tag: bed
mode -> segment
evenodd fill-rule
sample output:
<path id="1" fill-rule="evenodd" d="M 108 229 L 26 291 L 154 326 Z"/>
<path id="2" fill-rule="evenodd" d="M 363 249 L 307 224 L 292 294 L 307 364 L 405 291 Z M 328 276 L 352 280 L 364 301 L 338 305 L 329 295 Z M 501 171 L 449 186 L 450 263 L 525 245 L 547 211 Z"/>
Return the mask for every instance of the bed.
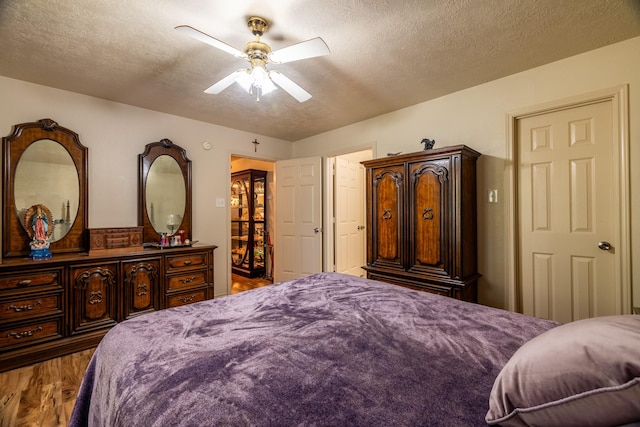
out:
<path id="1" fill-rule="evenodd" d="M 109 331 L 95 351 L 80 388 L 69 426 L 190 426 L 219 425 L 292 426 L 484 426 L 491 424 L 523 425 L 515 412 L 490 415 L 490 395 L 500 389 L 498 378 L 516 352 L 533 339 L 563 327 L 554 322 L 365 279 L 333 273 L 323 273 L 230 296 L 151 313 L 122 322 Z M 504 395 L 495 399 L 498 406 L 505 403 Z"/>

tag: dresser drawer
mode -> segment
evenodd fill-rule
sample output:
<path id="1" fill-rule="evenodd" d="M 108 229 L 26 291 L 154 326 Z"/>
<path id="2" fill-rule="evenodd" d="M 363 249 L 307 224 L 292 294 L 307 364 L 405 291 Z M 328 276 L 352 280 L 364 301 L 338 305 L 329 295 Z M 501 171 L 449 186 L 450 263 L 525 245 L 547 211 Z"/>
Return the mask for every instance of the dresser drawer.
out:
<path id="1" fill-rule="evenodd" d="M 176 290 L 204 285 L 206 282 L 206 271 L 195 271 L 186 274 L 171 276 L 167 276 L 167 286 L 168 290 Z"/>
<path id="2" fill-rule="evenodd" d="M 50 315 L 62 313 L 62 293 L 39 296 L 30 296 L 12 300 L 0 302 L 0 322 L 15 321 L 33 317 Z"/>
<path id="3" fill-rule="evenodd" d="M 63 288 L 60 283 L 61 279 L 61 270 L 51 270 L 47 271 L 26 273 L 20 273 L 0 276 L 0 291 L 21 290 L 31 291 L 30 290 L 38 291 L 45 287 Z"/>
<path id="4" fill-rule="evenodd" d="M 196 252 L 178 255 L 166 255 L 166 266 L 165 268 L 167 273 L 194 268 L 200 268 L 208 265 L 208 260 L 207 251 Z"/>
<path id="5" fill-rule="evenodd" d="M 206 289 L 198 289 L 190 292 L 186 292 L 177 294 L 167 295 L 167 307 L 176 307 L 197 302 L 204 301 L 206 298 Z"/>
<path id="6" fill-rule="evenodd" d="M 23 324 L 19 326 L 7 327 L 0 328 L 0 350 L 9 350 L 42 341 L 62 338 L 62 318 L 60 318 L 43 321 L 35 321 Z"/>

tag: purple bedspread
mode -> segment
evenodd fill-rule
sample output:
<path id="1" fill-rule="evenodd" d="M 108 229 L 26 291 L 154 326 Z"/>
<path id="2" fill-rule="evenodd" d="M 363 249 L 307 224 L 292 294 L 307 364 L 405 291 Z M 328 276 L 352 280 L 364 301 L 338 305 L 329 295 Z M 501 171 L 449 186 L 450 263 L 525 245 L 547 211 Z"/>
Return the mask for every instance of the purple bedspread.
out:
<path id="1" fill-rule="evenodd" d="M 369 280 L 333 273 L 324 273 L 213 300 L 147 314 L 118 324 L 101 341 L 85 374 L 69 426 L 245 426 L 484 426 L 491 387 L 502 366 L 523 343 L 557 324 L 548 321 Z"/>

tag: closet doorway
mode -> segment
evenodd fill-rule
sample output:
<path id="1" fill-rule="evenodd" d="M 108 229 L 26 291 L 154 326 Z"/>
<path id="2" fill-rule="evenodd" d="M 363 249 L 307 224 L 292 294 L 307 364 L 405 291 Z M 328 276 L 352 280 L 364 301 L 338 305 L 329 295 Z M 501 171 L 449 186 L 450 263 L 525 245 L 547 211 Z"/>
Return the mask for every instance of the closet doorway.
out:
<path id="1" fill-rule="evenodd" d="M 364 277 L 365 273 L 361 267 L 366 264 L 366 220 L 365 216 L 366 202 L 365 169 L 360 162 L 373 159 L 373 149 L 358 151 L 327 158 L 327 181 L 325 199 L 325 216 L 330 224 L 325 225 L 325 229 L 329 230 L 326 236 L 325 249 L 325 271 L 334 271 L 355 276 Z"/>

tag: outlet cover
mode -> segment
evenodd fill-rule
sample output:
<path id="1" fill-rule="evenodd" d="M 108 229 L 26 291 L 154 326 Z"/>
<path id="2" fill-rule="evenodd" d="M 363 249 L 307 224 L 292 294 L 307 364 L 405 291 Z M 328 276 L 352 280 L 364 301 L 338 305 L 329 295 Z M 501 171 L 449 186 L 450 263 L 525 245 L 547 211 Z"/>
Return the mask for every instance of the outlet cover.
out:
<path id="1" fill-rule="evenodd" d="M 223 198 L 216 198 L 216 207 L 223 208 L 226 206 L 225 199 Z"/>

